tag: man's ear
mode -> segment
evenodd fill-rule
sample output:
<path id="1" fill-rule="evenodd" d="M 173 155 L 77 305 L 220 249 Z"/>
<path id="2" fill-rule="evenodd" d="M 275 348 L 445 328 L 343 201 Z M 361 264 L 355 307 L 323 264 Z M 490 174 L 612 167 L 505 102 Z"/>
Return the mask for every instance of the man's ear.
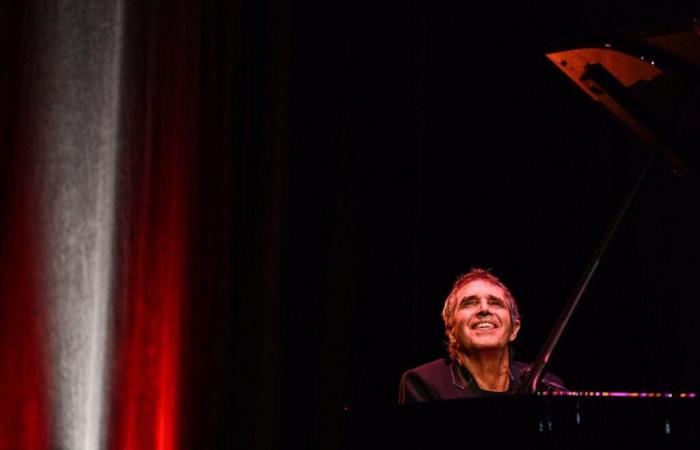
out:
<path id="1" fill-rule="evenodd" d="M 455 332 L 454 331 L 454 327 L 453 327 L 449 329 L 448 334 L 448 341 L 450 344 L 454 342 L 456 342 Z"/>
<path id="2" fill-rule="evenodd" d="M 521 326 L 521 322 L 520 320 L 516 320 L 513 324 L 511 332 L 509 338 L 509 342 L 511 342 L 515 340 L 519 331 Z"/>

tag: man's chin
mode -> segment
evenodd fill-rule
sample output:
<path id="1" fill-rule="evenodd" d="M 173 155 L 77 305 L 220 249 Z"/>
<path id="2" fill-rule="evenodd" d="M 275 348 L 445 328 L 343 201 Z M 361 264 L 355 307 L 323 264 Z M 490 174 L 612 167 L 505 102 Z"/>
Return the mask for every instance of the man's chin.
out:
<path id="1" fill-rule="evenodd" d="M 467 353 L 472 352 L 482 352 L 487 351 L 502 350 L 507 348 L 507 343 L 504 345 L 501 341 L 493 340 L 477 340 L 479 341 L 474 341 L 465 346 Z"/>

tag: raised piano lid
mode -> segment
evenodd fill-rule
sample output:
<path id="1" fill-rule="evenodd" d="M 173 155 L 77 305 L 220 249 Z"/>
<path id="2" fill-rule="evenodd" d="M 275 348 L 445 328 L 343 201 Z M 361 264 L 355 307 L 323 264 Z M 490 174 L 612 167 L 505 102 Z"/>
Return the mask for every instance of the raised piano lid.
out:
<path id="1" fill-rule="evenodd" d="M 697 183 L 700 172 L 700 33 L 692 21 L 640 31 L 630 31 L 594 37 L 573 39 L 556 43 L 546 56 L 595 101 L 605 106 L 644 141 L 658 148 L 676 174 L 691 179 Z"/>

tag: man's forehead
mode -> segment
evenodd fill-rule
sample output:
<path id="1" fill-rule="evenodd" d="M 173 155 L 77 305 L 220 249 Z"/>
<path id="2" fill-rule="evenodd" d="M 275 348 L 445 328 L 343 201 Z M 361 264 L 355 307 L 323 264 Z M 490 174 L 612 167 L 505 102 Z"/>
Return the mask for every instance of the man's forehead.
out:
<path id="1" fill-rule="evenodd" d="M 497 285 L 487 280 L 477 279 L 469 282 L 460 287 L 456 293 L 456 297 L 461 299 L 461 298 L 473 296 L 483 297 L 488 296 L 494 296 L 503 299 L 506 297 L 504 289 Z"/>

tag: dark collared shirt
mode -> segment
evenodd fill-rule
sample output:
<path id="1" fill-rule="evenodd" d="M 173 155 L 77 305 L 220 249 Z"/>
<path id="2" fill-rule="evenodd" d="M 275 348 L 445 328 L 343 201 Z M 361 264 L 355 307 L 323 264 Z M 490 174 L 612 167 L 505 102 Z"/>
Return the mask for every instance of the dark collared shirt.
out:
<path id="1" fill-rule="evenodd" d="M 408 371 L 402 376 L 399 389 L 399 403 L 406 403 L 494 396 L 512 395 L 518 388 L 522 374 L 529 365 L 513 360 L 510 365 L 510 383 L 509 390 L 505 392 L 495 392 L 482 390 L 468 370 L 457 362 L 449 358 L 436 360 Z M 558 378 L 547 373 L 544 377 L 544 383 L 557 389 L 565 390 L 563 382 Z"/>

